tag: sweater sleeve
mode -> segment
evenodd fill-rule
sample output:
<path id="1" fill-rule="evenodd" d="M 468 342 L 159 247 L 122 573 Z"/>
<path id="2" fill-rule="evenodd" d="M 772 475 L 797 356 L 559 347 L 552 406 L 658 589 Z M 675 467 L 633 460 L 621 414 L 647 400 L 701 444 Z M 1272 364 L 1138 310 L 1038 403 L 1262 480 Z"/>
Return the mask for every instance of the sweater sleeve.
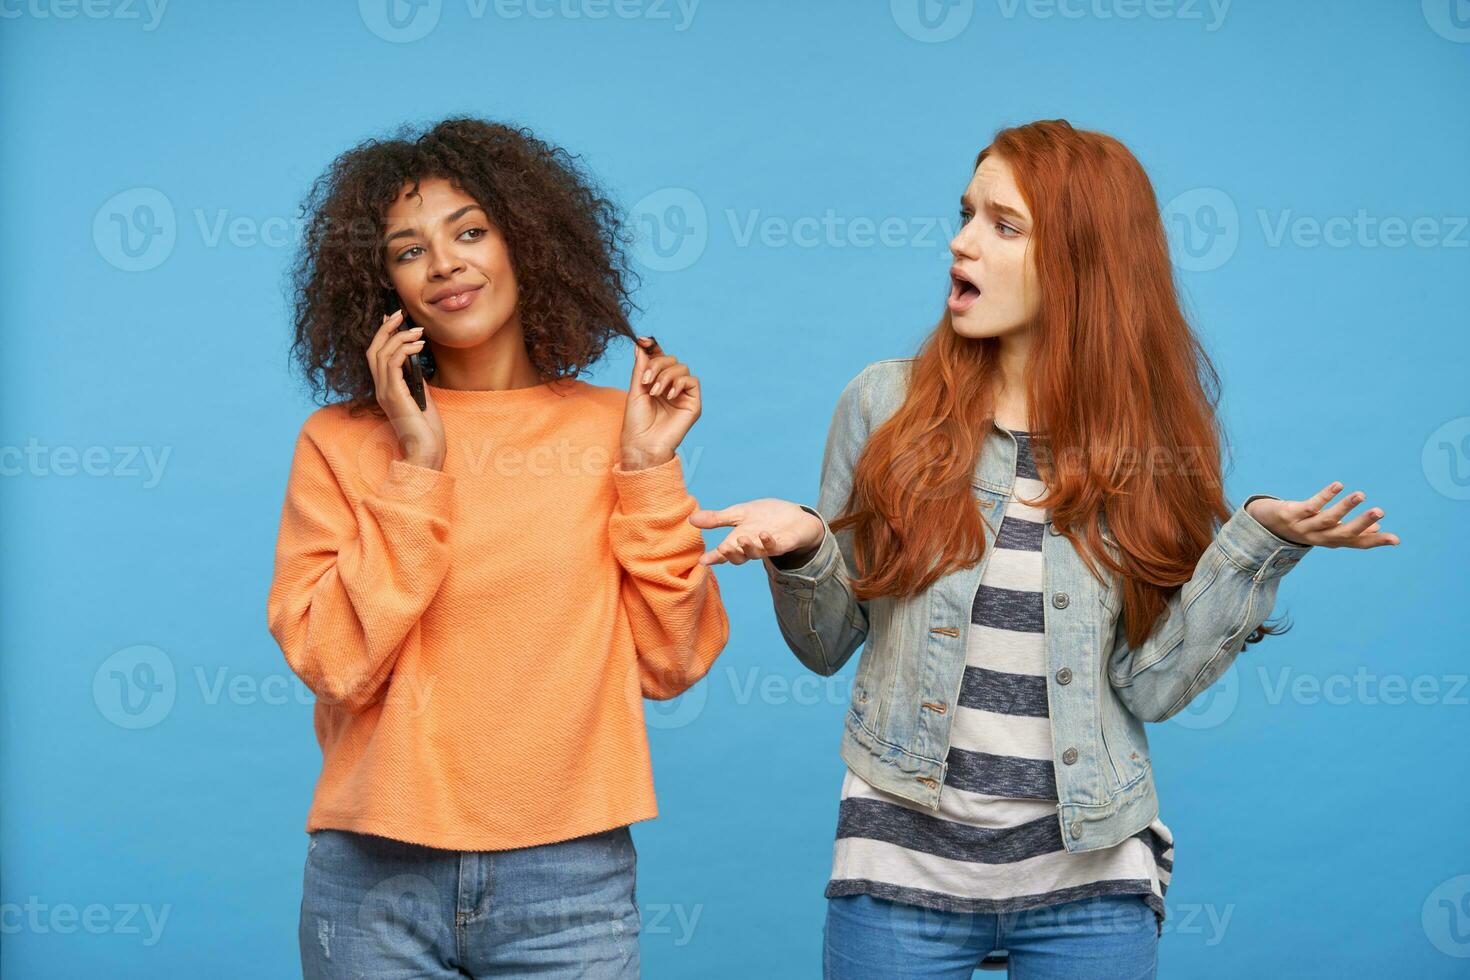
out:
<path id="1" fill-rule="evenodd" d="M 319 698 L 357 714 L 375 702 L 389 679 L 401 648 L 439 588 L 450 562 L 449 534 L 453 478 L 445 473 L 392 459 L 382 484 L 363 493 L 355 506 L 344 491 L 321 444 L 304 426 L 297 442 L 284 503 L 267 606 L 268 625 L 290 667 Z"/>
<path id="2" fill-rule="evenodd" d="M 659 465 L 639 470 L 611 469 L 618 499 L 609 524 L 611 548 L 624 573 L 621 598 L 631 622 L 638 657 L 642 694 L 649 699 L 668 700 L 688 689 L 706 674 L 728 640 L 729 624 L 712 568 L 698 563 L 705 550 L 701 533 L 687 521 L 698 505 L 686 489 L 678 455 Z"/>

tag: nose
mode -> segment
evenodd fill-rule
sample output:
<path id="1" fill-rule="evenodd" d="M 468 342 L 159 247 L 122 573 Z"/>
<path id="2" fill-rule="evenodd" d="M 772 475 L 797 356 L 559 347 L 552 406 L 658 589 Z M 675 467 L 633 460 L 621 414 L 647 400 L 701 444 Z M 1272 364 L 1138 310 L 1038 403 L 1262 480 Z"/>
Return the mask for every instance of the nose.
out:
<path id="1" fill-rule="evenodd" d="M 972 232 L 975 222 L 971 220 L 959 229 L 949 243 L 949 249 L 955 258 L 964 258 L 973 259 L 978 257 L 977 244 L 977 238 Z"/>
<path id="2" fill-rule="evenodd" d="M 452 246 L 436 248 L 431 254 L 429 269 L 430 276 L 434 278 L 452 278 L 465 268 L 465 263 Z"/>

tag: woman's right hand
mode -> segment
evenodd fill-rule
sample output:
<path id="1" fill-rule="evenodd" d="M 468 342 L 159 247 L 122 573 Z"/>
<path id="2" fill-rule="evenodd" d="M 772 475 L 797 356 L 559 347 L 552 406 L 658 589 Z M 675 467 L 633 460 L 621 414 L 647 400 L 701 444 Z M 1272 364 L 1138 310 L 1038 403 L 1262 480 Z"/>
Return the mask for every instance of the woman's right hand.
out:
<path id="1" fill-rule="evenodd" d="M 393 426 L 405 462 L 426 468 L 442 469 L 446 445 L 443 424 L 427 385 L 425 385 L 425 410 L 419 410 L 403 374 L 403 366 L 409 356 L 418 354 L 424 347 L 422 326 L 401 332 L 403 313 L 399 310 L 385 317 L 367 352 L 367 357 L 373 378 L 376 400 Z"/>
<path id="2" fill-rule="evenodd" d="M 776 498 L 763 498 L 738 504 L 719 510 L 696 510 L 689 518 L 690 524 L 703 529 L 730 527 L 734 529 L 718 547 L 705 553 L 699 561 L 703 566 L 727 562 L 738 565 L 748 560 L 781 556 L 808 559 L 822 541 L 825 531 L 823 522 L 794 503 Z M 795 568 L 805 561 L 787 561 Z"/>

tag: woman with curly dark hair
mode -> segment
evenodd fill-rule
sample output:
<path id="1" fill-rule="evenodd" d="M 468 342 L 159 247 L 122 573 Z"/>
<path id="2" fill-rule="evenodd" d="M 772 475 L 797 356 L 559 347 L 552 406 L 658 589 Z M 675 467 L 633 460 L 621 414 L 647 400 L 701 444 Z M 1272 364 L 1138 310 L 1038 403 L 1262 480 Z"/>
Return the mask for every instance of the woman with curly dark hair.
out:
<path id="1" fill-rule="evenodd" d="M 368 140 L 339 157 L 313 187 L 306 204 L 308 234 L 295 272 L 295 358 L 324 404 L 301 427 L 286 493 L 267 618 L 291 668 L 316 693 L 315 728 L 324 763 L 311 807 L 299 937 L 305 976 L 637 976 L 639 927 L 631 823 L 657 815 L 641 698 L 672 699 L 705 674 L 728 638 L 728 621 L 697 530 L 676 447 L 701 413 L 700 387 L 688 367 L 631 331 L 625 242 L 615 209 L 569 155 L 522 129 L 458 117 L 387 141 Z M 630 389 L 595 386 L 578 379 L 619 335 L 635 342 Z"/>

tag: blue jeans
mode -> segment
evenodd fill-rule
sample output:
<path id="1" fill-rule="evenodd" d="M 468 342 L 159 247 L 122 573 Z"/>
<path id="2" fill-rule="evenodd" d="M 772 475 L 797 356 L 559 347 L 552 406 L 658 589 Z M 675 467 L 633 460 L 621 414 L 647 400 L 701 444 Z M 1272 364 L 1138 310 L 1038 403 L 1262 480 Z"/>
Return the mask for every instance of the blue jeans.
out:
<path id="1" fill-rule="evenodd" d="M 1156 974 L 1159 929 L 1155 915 L 1140 896 L 1102 896 L 1022 911 L 996 914 L 944 912 L 860 894 L 829 898 L 824 933 L 823 976 L 829 980 L 898 980 L 913 978 L 968 980 L 987 954 L 995 950 L 1009 951 L 1008 974 L 1012 980 L 1152 980 Z"/>
<path id="2" fill-rule="evenodd" d="M 604 980 L 638 978 L 640 917 L 635 895 L 636 853 L 628 827 L 622 827 L 572 840 L 507 851 L 458 851 L 438 849 L 350 831 L 322 829 L 312 833 L 305 867 L 299 938 L 304 978 L 452 978 L 497 976 Z"/>

